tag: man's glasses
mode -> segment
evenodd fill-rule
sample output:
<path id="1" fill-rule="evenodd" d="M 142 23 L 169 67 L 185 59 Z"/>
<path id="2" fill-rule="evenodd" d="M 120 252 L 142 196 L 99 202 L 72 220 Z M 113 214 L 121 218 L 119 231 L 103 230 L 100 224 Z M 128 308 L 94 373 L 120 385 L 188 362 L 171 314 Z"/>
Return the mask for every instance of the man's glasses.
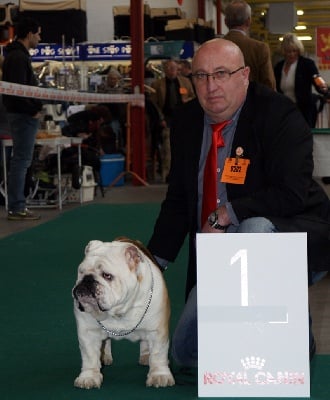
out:
<path id="1" fill-rule="evenodd" d="M 207 82 L 209 77 L 212 77 L 213 79 L 214 80 L 223 82 L 228 81 L 231 76 L 246 67 L 242 66 L 237 69 L 233 71 L 229 71 L 224 69 L 218 70 L 212 73 L 198 72 L 194 74 L 192 74 L 192 76 L 197 83 L 203 83 Z"/>

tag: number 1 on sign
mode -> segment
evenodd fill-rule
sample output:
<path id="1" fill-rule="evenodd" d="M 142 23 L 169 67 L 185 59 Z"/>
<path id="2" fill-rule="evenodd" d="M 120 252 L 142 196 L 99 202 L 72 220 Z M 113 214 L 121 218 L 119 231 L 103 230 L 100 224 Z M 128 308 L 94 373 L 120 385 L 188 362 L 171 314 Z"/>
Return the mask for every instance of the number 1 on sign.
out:
<path id="1" fill-rule="evenodd" d="M 247 250 L 245 249 L 240 249 L 231 259 L 231 265 L 233 265 L 236 261 L 240 259 L 241 261 L 241 306 L 243 306 L 247 307 L 248 305 L 248 271 L 247 254 Z"/>

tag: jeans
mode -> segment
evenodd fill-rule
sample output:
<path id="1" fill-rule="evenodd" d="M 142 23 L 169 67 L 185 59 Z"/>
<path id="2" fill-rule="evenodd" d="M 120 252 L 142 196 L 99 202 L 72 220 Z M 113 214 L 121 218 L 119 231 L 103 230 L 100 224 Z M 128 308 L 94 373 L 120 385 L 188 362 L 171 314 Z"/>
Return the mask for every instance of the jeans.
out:
<path id="1" fill-rule="evenodd" d="M 172 339 L 171 353 L 177 364 L 187 367 L 197 367 L 198 363 L 198 350 L 197 327 L 197 288 L 195 285 L 189 295 L 178 323 L 175 329 Z M 232 233 L 272 233 L 277 232 L 276 228 L 268 219 L 260 217 L 256 217 L 254 218 L 246 219 L 238 226 L 229 225 L 227 232 Z"/>
<path id="2" fill-rule="evenodd" d="M 13 152 L 10 164 L 8 183 L 8 210 L 15 212 L 24 210 L 26 207 L 26 201 L 24 193 L 26 173 L 32 162 L 36 135 L 38 130 L 39 120 L 27 114 L 15 113 L 8 113 L 8 120 L 10 125 L 13 144 Z"/>

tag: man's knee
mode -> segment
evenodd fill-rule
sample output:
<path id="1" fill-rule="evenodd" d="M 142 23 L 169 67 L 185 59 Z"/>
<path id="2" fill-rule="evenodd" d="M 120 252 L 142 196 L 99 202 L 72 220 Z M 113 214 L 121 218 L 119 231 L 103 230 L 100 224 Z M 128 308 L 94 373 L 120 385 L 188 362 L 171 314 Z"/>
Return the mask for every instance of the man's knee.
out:
<path id="1" fill-rule="evenodd" d="M 272 222 L 266 218 L 262 217 L 252 217 L 254 218 L 249 218 L 241 222 L 237 231 L 239 233 L 272 233 L 276 232 L 276 229 Z"/>

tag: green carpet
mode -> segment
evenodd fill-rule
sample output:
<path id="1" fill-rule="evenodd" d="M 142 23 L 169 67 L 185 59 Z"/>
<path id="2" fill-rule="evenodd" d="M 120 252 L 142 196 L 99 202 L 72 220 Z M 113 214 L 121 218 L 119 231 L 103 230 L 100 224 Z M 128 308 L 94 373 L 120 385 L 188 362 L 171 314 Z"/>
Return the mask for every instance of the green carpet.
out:
<path id="1" fill-rule="evenodd" d="M 177 382 L 175 387 L 158 389 L 145 387 L 147 368 L 137 365 L 138 355 L 138 344 L 124 340 L 113 342 L 114 364 L 103 369 L 104 381 L 101 389 L 85 390 L 74 388 L 73 382 L 80 369 L 80 356 L 72 307 L 71 290 L 75 282 L 77 267 L 83 256 L 84 248 L 89 240 L 96 239 L 111 241 L 117 236 L 126 235 L 146 243 L 151 234 L 154 222 L 159 210 L 159 204 L 109 205 L 90 204 L 71 211 L 64 211 L 56 219 L 21 233 L 15 234 L 0 240 L 1 268 L 0 291 L 1 338 L 0 347 L 0 400 L 65 400 L 119 400 L 141 399 L 146 400 L 197 399 L 196 376 L 182 373 L 173 364 L 173 368 Z M 174 265 L 165 273 L 172 305 L 172 315 L 171 328 L 175 325 L 183 304 L 187 249 L 186 244 Z M 311 391 L 313 400 L 330 399 L 330 356 L 316 356 L 311 367 Z"/>

